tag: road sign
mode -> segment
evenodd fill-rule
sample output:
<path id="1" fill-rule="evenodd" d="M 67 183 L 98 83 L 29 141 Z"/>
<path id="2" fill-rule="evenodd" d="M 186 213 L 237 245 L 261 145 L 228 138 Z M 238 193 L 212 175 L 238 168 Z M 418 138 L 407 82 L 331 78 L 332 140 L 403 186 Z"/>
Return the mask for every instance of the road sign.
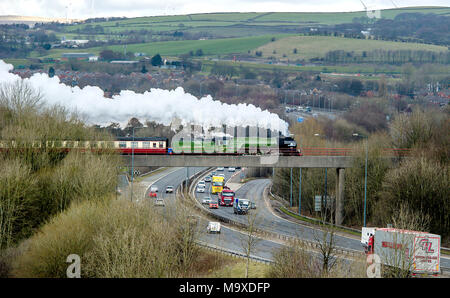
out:
<path id="1" fill-rule="evenodd" d="M 317 211 L 321 211 L 322 200 L 322 196 L 315 196 L 315 207 L 314 211 L 319 212 Z"/>

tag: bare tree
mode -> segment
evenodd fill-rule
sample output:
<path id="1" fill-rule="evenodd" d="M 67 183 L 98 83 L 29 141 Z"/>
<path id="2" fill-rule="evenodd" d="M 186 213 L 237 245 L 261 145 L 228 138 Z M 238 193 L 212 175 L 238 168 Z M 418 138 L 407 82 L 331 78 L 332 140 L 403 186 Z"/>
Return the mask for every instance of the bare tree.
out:
<path id="1" fill-rule="evenodd" d="M 327 276 L 336 264 L 337 259 L 336 256 L 336 228 L 333 223 L 327 225 L 326 221 L 328 210 L 325 205 L 324 211 L 321 214 L 321 220 L 319 224 L 320 229 L 315 229 L 313 233 L 314 240 L 317 242 L 317 246 L 319 253 L 321 257 L 322 265 L 322 276 Z"/>
<path id="2" fill-rule="evenodd" d="M 245 277 L 248 278 L 249 274 L 250 256 L 254 252 L 256 248 L 256 244 L 262 239 L 256 237 L 257 226 L 260 221 L 260 219 L 258 216 L 259 211 L 255 210 L 251 212 L 249 211 L 246 216 L 246 226 L 244 232 L 240 238 L 242 248 L 245 254 L 247 259 L 246 268 L 246 272 Z"/>

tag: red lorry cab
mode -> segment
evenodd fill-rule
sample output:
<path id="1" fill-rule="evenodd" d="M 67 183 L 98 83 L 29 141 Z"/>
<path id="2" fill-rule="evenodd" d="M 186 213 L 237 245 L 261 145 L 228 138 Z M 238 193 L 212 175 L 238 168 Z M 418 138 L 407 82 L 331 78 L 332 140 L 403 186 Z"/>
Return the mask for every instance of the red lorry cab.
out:
<path id="1" fill-rule="evenodd" d="M 233 206 L 233 203 L 235 194 L 231 189 L 227 188 L 226 189 L 222 189 L 224 190 L 219 194 L 219 204 L 222 206 Z"/>

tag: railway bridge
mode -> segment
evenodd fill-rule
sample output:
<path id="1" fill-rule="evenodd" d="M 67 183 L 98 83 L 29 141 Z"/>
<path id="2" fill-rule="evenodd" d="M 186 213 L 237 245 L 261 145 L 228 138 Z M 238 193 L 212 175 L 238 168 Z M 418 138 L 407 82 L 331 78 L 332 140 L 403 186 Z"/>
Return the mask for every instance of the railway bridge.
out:
<path id="1" fill-rule="evenodd" d="M 352 167 L 353 157 L 349 156 L 288 156 L 268 155 L 266 156 L 260 155 L 201 155 L 179 154 L 181 155 L 122 155 L 123 162 L 128 166 L 139 167 L 157 166 L 158 167 L 235 167 L 258 168 L 335 168 L 337 173 L 336 186 L 336 206 L 335 221 L 338 225 L 342 224 L 343 216 L 344 186 L 344 177 L 346 168 Z"/>

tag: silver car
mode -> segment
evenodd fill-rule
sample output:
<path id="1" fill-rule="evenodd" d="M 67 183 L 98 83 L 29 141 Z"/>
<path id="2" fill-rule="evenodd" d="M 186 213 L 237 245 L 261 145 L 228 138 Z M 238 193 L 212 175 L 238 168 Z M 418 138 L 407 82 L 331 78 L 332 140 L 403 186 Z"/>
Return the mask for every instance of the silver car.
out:
<path id="1" fill-rule="evenodd" d="M 212 199 L 209 197 L 205 197 L 204 199 L 203 197 L 202 204 L 208 204 L 212 202 Z"/>

